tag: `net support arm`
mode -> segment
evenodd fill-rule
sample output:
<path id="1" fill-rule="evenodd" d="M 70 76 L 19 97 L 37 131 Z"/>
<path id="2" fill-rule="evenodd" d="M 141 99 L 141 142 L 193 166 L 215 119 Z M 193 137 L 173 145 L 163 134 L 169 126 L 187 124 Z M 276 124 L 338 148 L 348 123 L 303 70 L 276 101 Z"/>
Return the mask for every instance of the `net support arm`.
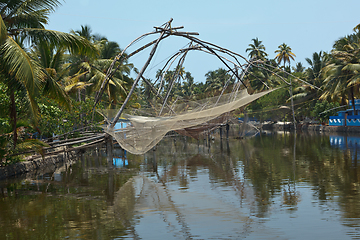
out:
<path id="1" fill-rule="evenodd" d="M 150 64 L 151 60 L 153 57 L 159 43 L 162 39 L 164 36 L 166 32 L 164 31 L 163 31 L 160 36 L 157 40 L 152 49 L 150 53 L 150 55 L 148 59 L 142 68 L 132 86 L 132 87 L 120 109 L 116 115 L 113 121 L 109 126 L 109 128 L 114 128 L 114 127 L 121 115 L 132 95 L 141 77 L 145 71 L 148 65 Z M 169 28 L 171 27 L 171 23 L 173 19 L 170 19 L 167 23 L 165 28 Z"/>

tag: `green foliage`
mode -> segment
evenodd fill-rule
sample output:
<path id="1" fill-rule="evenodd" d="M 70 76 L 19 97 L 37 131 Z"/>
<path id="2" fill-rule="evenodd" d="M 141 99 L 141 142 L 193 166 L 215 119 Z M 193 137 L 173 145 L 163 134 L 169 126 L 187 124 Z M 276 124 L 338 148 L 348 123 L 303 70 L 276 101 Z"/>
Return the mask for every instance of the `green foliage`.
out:
<path id="1" fill-rule="evenodd" d="M 254 117 L 261 121 L 274 118 L 281 114 L 281 118 L 283 114 L 280 113 L 275 111 L 275 110 L 279 109 L 280 106 L 284 105 L 286 101 L 289 97 L 289 93 L 288 89 L 285 87 L 280 89 L 279 89 L 272 92 L 262 97 L 248 105 L 246 109 L 247 112 L 250 117 Z"/>
<path id="2" fill-rule="evenodd" d="M 77 128 L 80 128 L 86 126 L 91 122 L 92 118 L 92 110 L 94 103 L 93 99 L 88 99 L 80 102 L 72 101 L 72 108 L 70 111 L 62 108 L 56 104 L 53 100 L 49 99 L 42 99 L 40 104 L 39 104 L 41 115 L 39 123 L 39 131 L 43 137 L 52 137 L 54 133 L 56 135 L 60 135 L 72 131 Z M 102 117 L 95 113 L 95 122 L 101 121 Z"/>
<path id="3" fill-rule="evenodd" d="M 317 101 L 312 111 L 311 112 L 311 116 L 320 121 L 321 122 L 328 122 L 329 117 L 332 116 L 336 115 L 336 114 L 338 110 L 333 108 L 339 107 L 339 103 L 329 102 L 325 100 L 323 101 Z"/>
<path id="4" fill-rule="evenodd" d="M 21 120 L 17 122 L 17 126 L 16 131 L 18 135 L 18 140 L 16 146 L 14 145 L 12 127 L 9 122 L 10 119 L 0 118 L 0 166 L 8 165 L 14 163 L 21 161 L 25 155 L 20 153 L 26 152 L 32 150 L 43 155 L 43 148 L 49 145 L 37 139 L 32 138 L 34 130 L 33 131 L 32 123 L 29 119 L 27 120 Z"/>
<path id="5" fill-rule="evenodd" d="M 261 43 L 263 42 L 258 39 L 259 38 L 254 38 L 253 40 L 252 38 L 253 43 L 249 44 L 249 48 L 246 49 L 246 52 L 249 52 L 248 56 L 251 58 L 256 59 L 265 59 L 265 58 L 268 54 L 264 51 L 266 50 L 265 46 Z"/>

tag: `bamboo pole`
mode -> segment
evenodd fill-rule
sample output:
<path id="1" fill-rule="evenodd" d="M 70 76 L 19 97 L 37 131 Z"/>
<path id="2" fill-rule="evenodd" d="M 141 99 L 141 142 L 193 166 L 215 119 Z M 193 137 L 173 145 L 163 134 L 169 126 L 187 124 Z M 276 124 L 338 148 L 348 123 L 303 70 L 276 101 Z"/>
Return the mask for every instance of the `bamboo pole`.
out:
<path id="1" fill-rule="evenodd" d="M 161 109 L 159 115 L 160 116 L 164 108 L 165 104 L 166 103 L 169 96 L 173 87 L 173 85 L 175 81 L 176 77 L 178 77 L 178 73 L 179 73 L 181 69 L 187 53 L 186 51 L 179 61 L 178 65 L 177 66 L 176 72 L 174 74 L 172 78 L 172 80 L 168 89 L 167 94 L 165 98 Z"/>
<path id="2" fill-rule="evenodd" d="M 296 122 L 294 108 L 293 94 L 292 89 L 292 81 L 290 76 L 290 84 L 289 89 L 290 87 L 290 94 L 291 102 L 292 110 L 293 120 L 294 130 L 296 134 Z"/>
<path id="3" fill-rule="evenodd" d="M 164 98 L 160 95 L 159 95 L 154 87 L 145 77 L 141 76 L 142 80 L 148 85 L 153 93 L 162 101 L 164 101 Z M 170 106 L 166 103 L 166 105 L 170 110 L 171 111 L 175 114 L 176 114 Z"/>
<path id="4" fill-rule="evenodd" d="M 142 75 L 146 69 L 150 62 L 153 57 L 159 43 L 162 39 L 165 34 L 165 30 L 164 32 L 163 30 L 160 36 L 157 40 L 153 47 L 149 57 L 145 64 L 139 73 L 135 81 L 134 82 L 132 87 L 120 109 L 115 117 L 113 121 L 109 126 L 109 128 L 114 128 L 115 125 L 119 118 L 120 118 L 121 114 L 125 108 L 125 107 L 130 99 L 131 96 L 134 91 L 137 84 Z M 166 28 L 170 27 L 170 25 L 173 19 L 169 19 L 171 20 L 166 24 Z"/>
<path id="5" fill-rule="evenodd" d="M 49 156 L 56 155 L 63 152 L 68 153 L 72 151 L 81 150 L 79 149 L 87 148 L 95 144 L 101 143 L 105 139 L 99 139 L 101 140 L 96 140 L 92 142 L 79 146 L 67 149 L 68 150 L 60 150 L 52 152 L 45 153 L 44 156 Z M 40 155 L 36 155 L 32 157 L 27 160 L 30 161 L 43 157 Z"/>
<path id="6" fill-rule="evenodd" d="M 97 94 L 96 93 L 95 102 L 92 110 L 93 112 L 93 116 L 92 116 L 94 119 L 95 108 L 97 104 L 98 104 L 105 89 L 106 88 L 109 81 L 124 61 L 129 58 L 143 50 L 156 43 L 157 39 L 145 45 L 130 53 L 129 55 L 125 56 L 125 50 L 137 41 L 144 37 L 152 34 L 156 34 L 158 32 L 151 32 L 142 35 L 131 42 L 121 53 L 116 56 L 109 68 Z M 118 66 L 113 70 L 114 67 L 116 62 L 119 62 Z M 162 38 L 164 39 L 171 35 L 167 35 Z"/>

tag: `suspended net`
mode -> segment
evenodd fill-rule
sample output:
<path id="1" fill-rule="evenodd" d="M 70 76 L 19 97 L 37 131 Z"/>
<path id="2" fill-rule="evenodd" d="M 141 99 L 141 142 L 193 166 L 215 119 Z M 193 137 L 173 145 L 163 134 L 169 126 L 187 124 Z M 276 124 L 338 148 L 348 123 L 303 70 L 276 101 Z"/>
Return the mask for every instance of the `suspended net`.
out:
<path id="1" fill-rule="evenodd" d="M 163 110 L 161 114 L 156 108 L 150 109 L 145 113 L 143 110 L 142 116 L 129 114 L 123 114 L 122 118 L 117 123 L 114 128 L 108 127 L 104 128 L 105 132 L 114 137 L 122 148 L 134 154 L 143 154 L 152 149 L 169 131 L 177 131 L 186 135 L 197 135 L 215 126 L 218 126 L 220 122 L 226 121 L 225 114 L 246 105 L 259 98 L 269 93 L 275 89 L 249 95 L 246 89 L 240 91 L 222 95 L 218 97 L 207 98 L 199 101 L 186 102 L 172 105 Z M 110 121 L 113 117 L 112 111 L 104 111 L 104 113 Z"/>

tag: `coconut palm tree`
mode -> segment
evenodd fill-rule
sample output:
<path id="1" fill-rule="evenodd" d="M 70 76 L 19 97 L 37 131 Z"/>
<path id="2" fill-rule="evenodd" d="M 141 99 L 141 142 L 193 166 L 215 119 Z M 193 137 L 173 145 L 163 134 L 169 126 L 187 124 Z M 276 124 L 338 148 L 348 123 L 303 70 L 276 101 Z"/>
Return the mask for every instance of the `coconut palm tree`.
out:
<path id="1" fill-rule="evenodd" d="M 324 84 L 324 91 L 320 98 L 340 99 L 343 105 L 346 103 L 346 92 L 348 95 L 348 99 L 351 100 L 355 111 L 354 97 L 359 94 L 360 70 L 360 40 L 359 33 L 357 33 L 338 40 L 334 45 L 334 50 L 330 53 L 331 61 L 324 69 L 325 77 Z"/>
<path id="2" fill-rule="evenodd" d="M 310 112 L 309 110 L 314 108 L 317 101 L 308 101 L 311 99 L 317 100 L 321 91 L 318 90 L 323 86 L 324 75 L 323 73 L 323 69 L 328 62 L 328 54 L 321 51 L 319 53 L 315 52 L 313 53 L 312 58 L 307 58 L 305 59 L 310 66 L 306 69 L 304 73 L 300 76 L 295 73 L 293 74 L 300 78 L 305 79 L 312 84 L 301 84 L 294 88 L 294 92 L 293 99 L 297 100 L 299 104 L 302 103 L 302 108 L 298 111 L 304 116 L 309 116 Z"/>
<path id="3" fill-rule="evenodd" d="M 70 75 L 73 77 L 69 79 L 66 89 L 69 93 L 78 93 L 78 101 L 85 101 L 86 97 L 91 95 L 99 90 L 104 78 L 106 77 L 106 73 L 113 61 L 114 57 L 122 51 L 118 43 L 110 41 L 105 37 L 92 33 L 91 27 L 87 26 L 81 26 L 81 30 L 73 31 L 72 32 L 86 38 L 93 43 L 97 50 L 97 54 L 89 56 L 85 53 L 80 53 L 70 57 L 71 67 Z M 105 92 L 107 93 L 107 98 L 103 98 L 108 102 L 108 107 L 112 108 L 127 96 L 127 90 L 132 84 L 132 80 L 129 76 L 132 69 L 133 69 L 133 65 L 126 61 L 119 65 L 118 61 L 115 65 L 117 70 L 110 80 Z"/>
<path id="4" fill-rule="evenodd" d="M 293 72 L 298 73 L 303 73 L 305 69 L 305 68 L 302 64 L 301 62 L 297 62 L 295 66 L 296 67 L 292 67 Z"/>
<path id="5" fill-rule="evenodd" d="M 283 63 L 284 71 L 285 69 L 285 65 L 288 61 L 290 67 L 290 61 L 292 60 L 296 60 L 293 58 L 297 56 L 292 52 L 290 51 L 292 50 L 291 47 L 284 43 L 278 46 L 279 49 L 274 51 L 278 54 L 275 57 L 275 61 L 276 59 L 279 65 L 282 61 Z"/>
<path id="6" fill-rule="evenodd" d="M 61 3 L 55 0 L 40 0 L 36 1 L 30 0 L 5 0 L 0 3 L 0 11 L 1 15 L 0 22 L 0 70 L 2 78 L 1 81 L 7 86 L 7 90 L 10 100 L 10 118 L 12 123 L 13 133 L 14 148 L 16 147 L 17 137 L 17 118 L 15 92 L 23 92 L 24 98 L 29 105 L 30 114 L 36 121 L 38 114 L 38 110 L 35 97 L 41 94 L 48 79 L 42 67 L 35 60 L 30 57 L 29 53 L 26 49 L 26 47 L 38 42 L 48 42 L 55 45 L 62 45 L 72 52 L 80 50 L 87 51 L 94 50 L 86 39 L 69 34 L 56 31 L 46 30 L 44 26 L 47 24 L 49 14 Z"/>
<path id="7" fill-rule="evenodd" d="M 81 50 L 75 54 L 72 54 L 69 58 L 69 62 L 71 63 L 70 68 L 70 74 L 72 77 L 68 79 L 66 89 L 67 93 L 77 93 L 77 98 L 79 102 L 86 100 L 86 88 L 92 85 L 88 82 L 91 77 L 92 66 L 92 62 L 96 60 L 99 56 L 100 52 L 99 51 L 100 46 L 97 40 L 95 44 L 95 37 L 92 33 L 92 29 L 87 25 L 84 26 L 82 25 L 80 30 L 71 30 L 71 34 L 82 37 L 86 39 L 94 45 L 96 49 L 96 53 L 91 53 Z"/>
<path id="8" fill-rule="evenodd" d="M 68 77 L 69 69 L 69 63 L 66 63 L 66 58 L 67 56 L 65 47 L 58 47 L 53 44 L 48 43 L 44 42 L 39 42 L 38 44 L 32 47 L 30 55 L 42 68 L 45 75 L 43 79 L 47 82 L 44 85 L 42 94 L 44 98 L 45 97 L 53 99 L 65 107 L 69 110 L 71 105 L 69 97 L 64 88 L 65 86 L 64 80 Z"/>
<path id="9" fill-rule="evenodd" d="M 231 76 L 225 69 L 221 68 L 220 68 L 214 71 L 209 71 L 209 72 L 205 74 L 206 79 L 205 83 L 206 87 L 205 91 L 210 93 L 210 94 L 214 96 L 220 94 L 223 90 L 227 83 L 228 85 L 233 84 L 234 80 L 232 78 L 231 80 Z"/>
<path id="10" fill-rule="evenodd" d="M 264 45 L 262 43 L 258 38 L 254 38 L 253 40 L 252 38 L 253 43 L 249 44 L 249 48 L 246 49 L 246 52 L 249 52 L 248 56 L 251 58 L 256 59 L 261 59 L 261 60 L 265 59 L 266 55 L 267 57 L 268 55 L 265 51 L 266 49 Z"/>

